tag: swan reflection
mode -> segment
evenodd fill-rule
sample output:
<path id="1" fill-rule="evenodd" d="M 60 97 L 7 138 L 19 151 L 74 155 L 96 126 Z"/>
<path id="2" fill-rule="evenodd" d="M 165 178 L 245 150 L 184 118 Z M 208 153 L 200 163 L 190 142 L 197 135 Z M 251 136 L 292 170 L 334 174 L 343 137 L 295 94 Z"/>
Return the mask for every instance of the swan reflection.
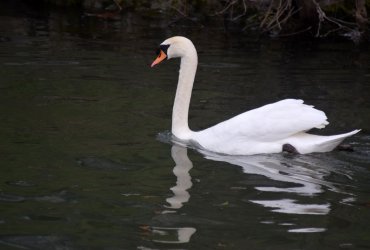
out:
<path id="1" fill-rule="evenodd" d="M 196 231 L 196 229 L 192 227 L 171 228 L 167 227 L 153 227 L 152 229 L 152 233 L 156 236 L 153 240 L 153 242 L 171 244 L 189 243 L 191 237 Z"/>
<path id="2" fill-rule="evenodd" d="M 281 199 L 279 200 L 250 200 L 251 202 L 262 205 L 265 207 L 275 208 L 271 211 L 276 212 L 292 214 L 299 214 L 322 215 L 329 214 L 330 208 L 329 204 L 297 204 L 295 200 L 289 199 Z"/>
<path id="3" fill-rule="evenodd" d="M 334 191 L 339 192 L 338 188 L 330 182 L 324 180 L 324 177 L 328 175 L 331 171 L 315 165 L 305 159 L 303 155 L 299 157 L 301 158 L 293 159 L 286 158 L 282 155 L 264 155 L 242 156 L 233 156 L 219 155 L 208 152 L 202 152 L 205 157 L 206 158 L 211 160 L 225 162 L 242 167 L 243 172 L 249 174 L 255 174 L 264 176 L 271 180 L 289 183 L 296 185 L 293 187 L 286 187 L 282 188 L 276 187 L 256 187 L 254 188 L 260 191 L 277 192 L 298 193 L 296 194 L 311 196 L 323 192 L 323 187 L 326 187 Z"/>
<path id="4" fill-rule="evenodd" d="M 332 157 L 323 155 L 318 156 L 312 155 L 270 155 L 236 156 L 221 155 L 197 149 L 207 160 L 229 163 L 240 167 L 245 174 L 263 176 L 270 180 L 268 185 L 253 184 L 253 188 L 261 192 L 257 197 L 246 199 L 251 204 L 265 207 L 274 213 L 280 213 L 296 215 L 305 215 L 322 216 L 331 212 L 331 204 L 325 200 L 321 201 L 318 195 L 329 190 L 342 195 L 342 202 L 355 199 L 353 195 L 343 191 L 343 187 L 326 179 L 331 175 L 342 178 L 351 178 L 351 172 L 342 166 L 343 162 L 336 162 Z M 155 217 L 152 229 L 152 241 L 158 243 L 179 244 L 190 242 L 197 229 L 193 226 L 198 224 L 192 219 L 192 215 L 178 213 L 186 203 L 191 201 L 191 196 L 189 192 L 193 185 L 189 171 L 194 167 L 187 154 L 187 147 L 175 142 L 171 149 L 171 155 L 175 163 L 173 172 L 176 177 L 176 184 L 170 188 L 173 195 L 167 199 L 164 208 L 159 215 Z M 295 233 L 316 233 L 326 231 L 325 227 L 306 226 L 301 228 L 294 223 L 289 225 L 288 232 Z M 259 198 L 264 194 L 277 194 L 272 197 L 268 195 L 268 199 Z M 262 219 L 259 223 L 267 224 Z M 288 224 L 280 223 L 279 225 L 285 226 Z M 315 196 L 318 199 L 310 199 Z"/>
<path id="5" fill-rule="evenodd" d="M 173 209 L 178 209 L 182 207 L 184 203 L 189 201 L 190 195 L 187 190 L 192 187 L 191 177 L 189 173 L 190 169 L 194 166 L 190 160 L 187 155 L 187 148 L 175 145 L 171 149 L 171 155 L 176 165 L 173 169 L 173 173 L 177 178 L 176 185 L 169 189 L 174 193 L 173 197 L 166 199 L 166 201 L 171 205 L 165 207 Z"/>
<path id="6" fill-rule="evenodd" d="M 157 217 L 156 219 L 160 221 L 164 220 L 167 221 L 170 216 L 176 216 L 177 210 L 183 207 L 184 203 L 188 202 L 190 198 L 190 195 L 188 191 L 192 186 L 191 175 L 190 177 L 189 171 L 192 169 L 193 165 L 187 155 L 187 149 L 188 148 L 176 145 L 173 145 L 171 149 L 171 155 L 175 163 L 173 170 L 174 175 L 176 176 L 176 185 L 170 188 L 173 193 L 172 197 L 166 199 L 166 202 L 170 205 L 163 205 L 166 209 L 160 213 L 163 215 Z M 196 232 L 196 228 L 192 227 L 175 227 L 153 226 L 152 229 L 153 242 L 159 243 L 172 244 L 179 244 L 188 243 L 195 232 Z"/>
<path id="7" fill-rule="evenodd" d="M 201 151 L 205 158 L 216 161 L 226 162 L 241 167 L 244 173 L 260 175 L 264 176 L 271 180 L 289 184 L 294 186 L 281 187 L 267 186 L 262 187 L 254 186 L 256 190 L 267 192 L 294 193 L 300 196 L 313 196 L 323 192 L 328 189 L 337 193 L 341 193 L 351 195 L 339 189 L 336 184 L 325 180 L 325 177 L 334 172 L 350 178 L 350 173 L 347 173 L 343 170 L 333 169 L 333 159 L 330 159 L 330 164 L 323 159 L 319 159 L 309 155 L 298 155 L 293 159 L 282 154 L 266 155 L 240 156 L 234 156 L 220 155 L 209 152 Z M 301 204 L 296 200 L 283 198 L 274 200 L 249 200 L 250 202 L 261 205 L 268 208 L 272 208 L 272 212 L 295 214 L 326 215 L 330 212 L 330 204 L 326 202 L 319 204 Z"/>

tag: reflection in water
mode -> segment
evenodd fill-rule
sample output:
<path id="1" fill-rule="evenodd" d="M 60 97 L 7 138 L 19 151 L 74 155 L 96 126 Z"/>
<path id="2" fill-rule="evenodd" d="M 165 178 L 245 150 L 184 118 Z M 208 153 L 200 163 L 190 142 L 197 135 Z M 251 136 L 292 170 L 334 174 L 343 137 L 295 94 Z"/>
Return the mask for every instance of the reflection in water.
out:
<path id="1" fill-rule="evenodd" d="M 166 200 L 170 205 L 164 205 L 167 209 L 161 212 L 164 215 L 174 213 L 183 206 L 184 203 L 188 202 L 190 198 L 190 194 L 187 190 L 192 187 L 191 177 L 189 173 L 193 166 L 187 155 L 187 148 L 175 145 L 173 145 L 171 151 L 171 155 L 176 165 L 173 169 L 173 172 L 177 178 L 175 187 L 170 188 L 174 195 Z M 196 229 L 192 227 L 163 227 L 152 226 L 153 242 L 162 243 L 172 244 L 181 243 L 188 243 L 193 234 L 196 232 Z"/>
<path id="2" fill-rule="evenodd" d="M 163 227 L 153 227 L 152 233 L 156 236 L 153 240 L 154 242 L 161 243 L 172 244 L 183 243 L 187 243 L 190 241 L 190 237 L 196 232 L 196 229 L 192 227 L 181 227 L 177 228 Z"/>
<path id="3" fill-rule="evenodd" d="M 323 215 L 327 214 L 330 210 L 329 208 L 329 204 L 297 204 L 296 205 L 295 200 L 287 199 L 283 199 L 279 200 L 250 200 L 251 202 L 262 205 L 266 207 L 276 208 L 275 209 L 271 211 L 276 212 L 292 214 L 304 214 L 319 215 Z"/>
<path id="4" fill-rule="evenodd" d="M 258 190 L 272 192 L 284 192 L 310 196 L 315 194 L 322 193 L 324 186 L 334 191 L 339 192 L 333 183 L 324 180 L 324 177 L 330 173 L 330 170 L 315 166 L 310 162 L 305 160 L 302 155 L 300 159 L 293 159 L 285 158 L 281 155 L 264 155 L 242 156 L 231 156 L 219 155 L 208 152 L 202 152 L 206 158 L 216 161 L 221 161 L 242 167 L 244 173 L 262 175 L 272 180 L 290 183 L 296 185 L 293 187 L 286 187 L 282 188 L 276 187 L 254 187 Z"/>
<path id="5" fill-rule="evenodd" d="M 272 180 L 291 184 L 295 187 L 261 187 L 255 186 L 256 190 L 268 192 L 275 192 L 294 193 L 303 196 L 312 196 L 316 194 L 324 192 L 324 186 L 332 191 L 339 193 L 345 193 L 337 188 L 334 183 L 325 180 L 325 176 L 329 175 L 333 170 L 323 161 L 319 161 L 313 157 L 301 155 L 295 159 L 284 158 L 284 155 L 265 155 L 243 156 L 231 156 L 219 155 L 208 152 L 202 152 L 207 159 L 226 162 L 242 167 L 244 173 L 262 175 Z M 322 204 L 300 204 L 295 200 L 282 198 L 277 200 L 250 200 L 251 202 L 262 205 L 269 208 L 275 208 L 271 211 L 280 213 L 297 214 L 324 215 L 330 213 L 330 204 L 326 203 Z M 349 173 L 341 173 L 348 177 Z"/>
<path id="6" fill-rule="evenodd" d="M 191 177 L 189 173 L 190 170 L 193 166 L 187 155 L 187 149 L 176 145 L 173 145 L 171 151 L 171 155 L 176 164 L 173 170 L 173 172 L 177 178 L 176 185 L 170 189 L 174 194 L 174 196 L 165 200 L 171 205 L 167 207 L 173 209 L 178 209 L 182 207 L 184 202 L 188 202 L 190 196 L 187 190 L 192 187 Z"/>
<path id="7" fill-rule="evenodd" d="M 324 232 L 327 230 L 324 228 L 300 228 L 298 229 L 292 229 L 288 230 L 288 232 L 293 233 L 313 233 Z"/>
<path id="8" fill-rule="evenodd" d="M 348 196 L 341 201 L 349 200 L 353 200 L 354 196 L 341 190 L 336 183 L 325 180 L 330 174 L 338 174 L 343 177 L 350 178 L 351 173 L 333 163 L 334 159 L 326 159 L 324 155 L 317 159 L 315 155 L 300 155 L 292 157 L 283 154 L 246 156 L 232 156 L 216 154 L 198 149 L 199 152 L 203 154 L 205 158 L 214 161 L 226 162 L 241 167 L 244 173 L 250 175 L 259 175 L 268 178 L 271 186 L 261 186 L 254 184 L 253 186 L 256 190 L 268 193 L 276 193 L 278 198 L 268 199 L 248 199 L 249 202 L 268 208 L 273 212 L 296 215 L 312 215 L 320 216 L 329 214 L 331 210 L 331 204 L 327 202 L 318 202 L 314 199 L 308 199 L 329 190 L 338 193 Z M 189 171 L 194 167 L 187 154 L 187 148 L 183 145 L 175 142 L 171 150 L 171 154 L 175 164 L 173 172 L 177 179 L 176 185 L 170 188 L 173 193 L 172 197 L 165 199 L 168 204 L 163 207 L 167 208 L 156 218 L 157 222 L 152 228 L 152 242 L 168 244 L 185 243 L 190 242 L 192 237 L 196 232 L 196 228 L 190 226 L 182 220 L 177 218 L 187 215 L 180 215 L 176 212 L 183 207 L 191 198 L 189 190 L 192 186 L 191 177 Z M 326 227 L 316 227 L 312 225 L 301 227 L 294 224 L 288 224 L 291 226 L 286 231 L 290 233 L 317 233 L 326 231 Z M 287 194 L 298 196 L 295 199 L 287 198 Z M 180 221 L 182 225 L 187 224 L 186 227 L 175 227 Z M 265 220 L 258 223 L 266 224 Z M 163 222 L 172 221 L 168 224 Z M 280 225 L 285 226 L 284 222 Z"/>

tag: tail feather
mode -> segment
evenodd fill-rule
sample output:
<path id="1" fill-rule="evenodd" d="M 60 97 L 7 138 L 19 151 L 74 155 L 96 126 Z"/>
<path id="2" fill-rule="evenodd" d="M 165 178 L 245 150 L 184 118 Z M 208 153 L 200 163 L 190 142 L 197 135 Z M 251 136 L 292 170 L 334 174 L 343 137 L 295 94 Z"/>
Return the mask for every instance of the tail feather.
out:
<path id="1" fill-rule="evenodd" d="M 344 134 L 335 135 L 326 137 L 325 140 L 315 145 L 316 149 L 315 152 L 328 152 L 334 150 L 344 139 L 353 135 L 362 130 L 358 129 Z"/>
<path id="2" fill-rule="evenodd" d="M 283 142 L 288 143 L 294 146 L 299 153 L 304 154 L 316 152 L 327 152 L 331 151 L 337 147 L 344 139 L 355 134 L 361 130 L 355 130 L 350 132 L 342 134 L 337 135 L 327 136 L 314 135 L 306 133 L 299 133 Z"/>

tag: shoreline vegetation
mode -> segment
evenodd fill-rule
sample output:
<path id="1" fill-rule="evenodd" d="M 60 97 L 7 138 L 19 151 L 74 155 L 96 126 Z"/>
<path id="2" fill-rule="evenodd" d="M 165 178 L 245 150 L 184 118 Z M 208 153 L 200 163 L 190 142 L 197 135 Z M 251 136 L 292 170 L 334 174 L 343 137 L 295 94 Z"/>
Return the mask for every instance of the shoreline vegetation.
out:
<path id="1" fill-rule="evenodd" d="M 171 18 L 173 24 L 182 20 L 198 23 L 206 25 L 214 20 L 221 21 L 225 28 L 236 30 L 240 32 L 252 30 L 273 37 L 305 36 L 317 38 L 336 37 L 340 36 L 348 38 L 356 43 L 369 41 L 369 24 L 368 13 L 370 9 L 370 0 L 151 0 L 66 0 L 38 0 L 49 5 L 67 8 L 79 8 L 86 15 L 107 20 L 119 19 L 122 13 L 129 11 L 151 16 L 165 15 Z"/>

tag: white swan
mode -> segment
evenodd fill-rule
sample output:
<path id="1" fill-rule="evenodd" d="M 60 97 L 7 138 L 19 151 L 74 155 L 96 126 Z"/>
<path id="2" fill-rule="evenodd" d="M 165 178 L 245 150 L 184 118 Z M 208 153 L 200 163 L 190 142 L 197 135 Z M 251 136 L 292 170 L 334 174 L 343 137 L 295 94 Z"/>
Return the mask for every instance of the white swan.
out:
<path id="1" fill-rule="evenodd" d="M 151 68 L 165 59 L 180 57 L 181 61 L 178 84 L 173 108 L 172 119 L 172 133 L 177 139 L 190 143 L 194 143 L 206 150 L 218 153 L 233 155 L 248 155 L 266 153 L 278 153 L 287 148 L 302 154 L 314 152 L 327 152 L 332 150 L 346 138 L 359 132 L 361 130 L 355 130 L 351 132 L 339 135 L 325 136 L 313 135 L 305 132 L 313 128 L 324 128 L 328 123 L 325 113 L 313 108 L 313 106 L 305 105 L 302 100 L 288 99 L 260 107 L 243 113 L 209 128 L 204 130 L 195 132 L 189 129 L 188 122 L 188 113 L 192 90 L 198 61 L 196 49 L 191 41 L 185 37 L 175 36 L 164 41 L 159 47 L 157 51 L 158 56 L 152 64 Z"/>

